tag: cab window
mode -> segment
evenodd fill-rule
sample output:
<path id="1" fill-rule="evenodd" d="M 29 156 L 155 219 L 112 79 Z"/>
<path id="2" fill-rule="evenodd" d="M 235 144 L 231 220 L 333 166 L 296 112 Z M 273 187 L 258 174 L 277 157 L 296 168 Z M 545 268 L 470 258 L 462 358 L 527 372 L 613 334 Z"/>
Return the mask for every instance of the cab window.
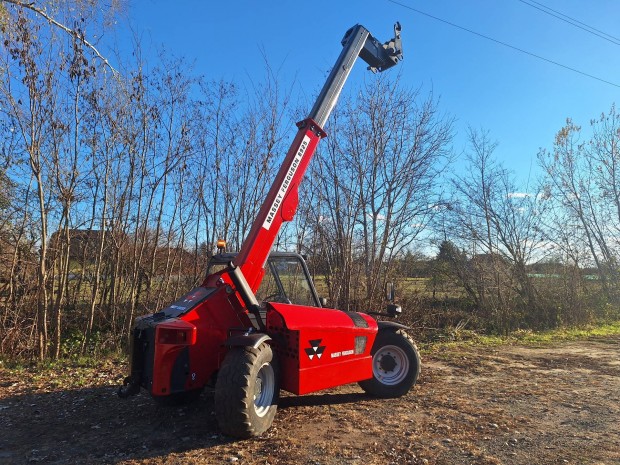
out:
<path id="1" fill-rule="evenodd" d="M 274 278 L 280 285 L 290 303 L 309 306 L 317 306 L 316 302 L 309 283 L 308 278 L 302 265 L 299 259 L 295 257 L 273 257 L 269 259 L 270 265 L 274 274 Z"/>
<path id="2" fill-rule="evenodd" d="M 269 260 L 266 267 L 265 265 L 265 274 L 259 288 L 256 293 L 256 297 L 259 302 L 270 302 L 291 303 L 282 287 L 276 278 L 272 270 L 271 258 Z"/>

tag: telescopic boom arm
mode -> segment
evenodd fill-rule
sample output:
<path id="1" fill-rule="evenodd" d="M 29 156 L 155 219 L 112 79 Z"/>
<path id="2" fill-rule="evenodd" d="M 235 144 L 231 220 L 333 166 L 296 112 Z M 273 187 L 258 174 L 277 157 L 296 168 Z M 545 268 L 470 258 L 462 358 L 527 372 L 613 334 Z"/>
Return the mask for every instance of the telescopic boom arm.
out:
<path id="1" fill-rule="evenodd" d="M 400 23 L 396 23 L 394 27 L 395 37 L 390 41 L 382 44 L 370 34 L 368 30 L 361 25 L 357 25 L 349 29 L 342 40 L 343 49 L 332 70 L 308 117 L 322 128 L 325 124 L 336 103 L 338 98 L 358 56 L 362 58 L 369 65 L 368 69 L 376 73 L 383 71 L 395 65 L 402 57 L 402 53 L 400 33 L 401 29 Z"/>
<path id="2" fill-rule="evenodd" d="M 239 253 L 230 265 L 235 275 L 235 285 L 249 309 L 257 304 L 253 294 L 257 291 L 264 274 L 264 266 L 283 222 L 293 220 L 298 204 L 298 189 L 304 174 L 320 139 L 326 136 L 323 127 L 333 109 L 356 60 L 360 57 L 369 65 L 368 69 L 374 72 L 381 72 L 393 66 L 402 59 L 402 51 L 400 34 L 401 28 L 398 22 L 394 27 L 394 38 L 383 44 L 373 37 L 365 27 L 357 25 L 348 30 L 342 40 L 343 49 L 335 64 L 308 117 L 297 124 L 299 129 L 286 157 Z M 241 284 L 245 291 L 239 290 Z"/>

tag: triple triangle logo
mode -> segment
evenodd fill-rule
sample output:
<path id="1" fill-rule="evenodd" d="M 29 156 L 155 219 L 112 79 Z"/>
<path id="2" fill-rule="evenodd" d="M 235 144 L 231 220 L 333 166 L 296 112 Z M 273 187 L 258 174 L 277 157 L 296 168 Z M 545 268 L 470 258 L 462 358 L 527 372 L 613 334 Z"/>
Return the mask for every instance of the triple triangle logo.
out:
<path id="1" fill-rule="evenodd" d="M 310 360 L 312 360 L 313 359 L 315 355 L 320 359 L 323 353 L 326 348 L 326 346 L 320 346 L 322 339 L 316 339 L 314 340 L 310 340 L 309 342 L 311 346 L 312 347 L 304 349 Z"/>

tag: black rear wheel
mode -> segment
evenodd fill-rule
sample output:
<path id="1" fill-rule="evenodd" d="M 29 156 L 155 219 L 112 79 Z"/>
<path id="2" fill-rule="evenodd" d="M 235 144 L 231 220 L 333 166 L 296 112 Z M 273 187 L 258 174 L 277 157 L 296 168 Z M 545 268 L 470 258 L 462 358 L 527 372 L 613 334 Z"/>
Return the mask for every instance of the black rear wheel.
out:
<path id="1" fill-rule="evenodd" d="M 371 379 L 358 382 L 365 392 L 378 397 L 387 398 L 399 397 L 406 394 L 415 384 L 419 375 L 421 362 L 418 350 L 412 339 L 402 330 L 387 329 L 378 332 L 371 351 L 372 357 L 373 375 Z"/>
<path id="2" fill-rule="evenodd" d="M 218 423 L 222 432 L 231 436 L 246 438 L 260 435 L 270 427 L 276 414 L 279 395 L 279 377 L 278 368 L 271 347 L 264 342 L 256 349 L 251 347 L 237 348 L 232 348 L 225 357 L 217 378 L 215 393 L 215 410 Z"/>

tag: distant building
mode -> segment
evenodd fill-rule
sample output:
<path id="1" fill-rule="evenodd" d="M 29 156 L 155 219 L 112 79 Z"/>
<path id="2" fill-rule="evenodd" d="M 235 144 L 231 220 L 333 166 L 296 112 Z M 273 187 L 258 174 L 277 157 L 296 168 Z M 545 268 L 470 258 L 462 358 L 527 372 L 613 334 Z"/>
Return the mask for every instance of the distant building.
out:
<path id="1" fill-rule="evenodd" d="M 101 245 L 102 240 L 104 240 L 104 249 L 110 248 L 112 244 L 112 238 L 109 231 L 82 229 L 69 229 L 70 246 L 69 255 L 69 260 L 80 260 L 84 259 L 88 262 L 95 261 Z M 50 249 L 50 255 L 54 256 L 56 252 L 61 246 L 60 242 L 64 232 L 59 230 L 52 234 L 49 245 Z"/>

